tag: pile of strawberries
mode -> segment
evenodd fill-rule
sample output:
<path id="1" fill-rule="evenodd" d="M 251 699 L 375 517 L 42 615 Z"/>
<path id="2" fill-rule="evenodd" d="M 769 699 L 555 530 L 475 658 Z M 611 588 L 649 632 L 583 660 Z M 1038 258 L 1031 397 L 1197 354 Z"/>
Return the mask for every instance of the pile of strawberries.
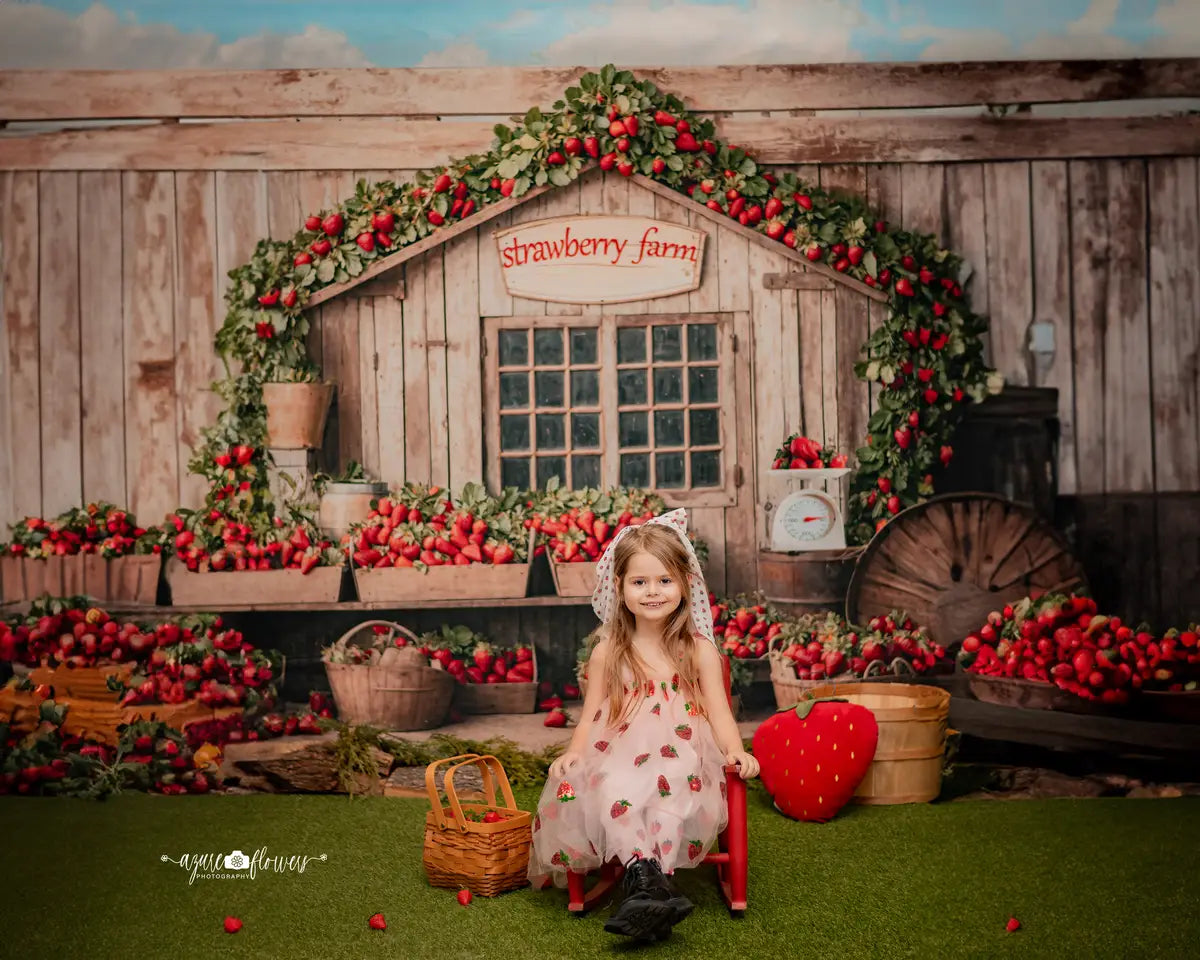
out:
<path id="1" fill-rule="evenodd" d="M 759 658 L 765 656 L 771 641 L 783 630 L 785 618 L 774 609 L 743 597 L 722 600 L 710 591 L 709 598 L 714 634 L 724 651 L 731 657 L 738 659 Z"/>
<path id="2" fill-rule="evenodd" d="M 548 548 L 553 562 L 597 562 L 609 542 L 626 526 L 638 525 L 665 511 L 667 505 L 660 497 L 638 489 L 617 487 L 603 492 L 596 489 L 568 490 L 553 477 L 544 489 L 530 504 L 533 513 L 526 520 L 526 525 L 542 535 L 534 554 L 540 554 Z"/>
<path id="3" fill-rule="evenodd" d="M 1129 627 L 1118 618 L 1098 614 L 1095 600 L 1080 596 L 1046 595 L 1036 599 L 1028 598 L 989 614 L 987 623 L 964 639 L 959 657 L 968 672 L 984 676 L 1013 678 L 1049 683 L 1084 699 L 1112 705 L 1125 705 L 1139 690 L 1191 691 L 1200 686 L 1200 647 L 1196 628 L 1172 630 L 1157 638 L 1146 629 Z"/>
<path id="4" fill-rule="evenodd" d="M 528 560 L 528 540 L 525 530 L 525 502 L 517 491 L 507 489 L 501 497 L 490 497 L 480 484 L 467 483 L 457 498 L 451 498 L 439 487 L 407 482 L 401 490 L 380 499 L 365 520 L 351 528 L 346 547 L 355 568 L 409 567 L 424 570 L 431 566 L 522 563 Z"/>
<path id="5" fill-rule="evenodd" d="M 79 554 L 96 554 L 109 558 L 135 554 L 160 553 L 164 539 L 162 530 L 156 527 L 145 528 L 138 526 L 134 515 L 107 502 L 97 502 L 69 510 L 50 520 L 31 516 L 11 526 L 12 541 L 0 547 L 0 552 L 14 556 L 35 557 L 68 556 Z"/>
<path id="6" fill-rule="evenodd" d="M 459 684 L 532 683 L 537 679 L 533 647 L 525 645 L 504 649 L 493 646 L 481 635 L 464 626 L 443 626 L 440 631 L 424 634 L 419 652 L 430 658 L 431 665 L 436 665 L 450 673 Z M 395 641 L 399 646 L 408 642 L 401 636 Z"/>
<path id="7" fill-rule="evenodd" d="M 797 680 L 815 680 L 845 676 L 864 678 L 878 673 L 907 671 L 919 674 L 953 671 L 953 664 L 942 647 L 931 640 L 924 630 L 902 612 L 895 611 L 886 616 L 873 618 L 865 630 L 850 623 L 836 613 L 804 615 L 786 623 L 772 646 L 793 662 Z"/>
<path id="8" fill-rule="evenodd" d="M 786 438 L 776 453 L 772 465 L 772 469 L 807 469 L 842 468 L 848 465 L 848 457 L 829 446 L 823 446 L 812 439 L 797 433 Z"/>

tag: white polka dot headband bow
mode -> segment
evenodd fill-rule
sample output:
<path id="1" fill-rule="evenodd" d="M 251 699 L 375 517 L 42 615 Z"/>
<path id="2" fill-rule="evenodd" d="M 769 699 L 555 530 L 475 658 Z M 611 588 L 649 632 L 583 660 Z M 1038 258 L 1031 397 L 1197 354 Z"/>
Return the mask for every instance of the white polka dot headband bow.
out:
<path id="1" fill-rule="evenodd" d="M 685 509 L 679 508 L 650 519 L 646 522 L 666 526 L 679 536 L 688 554 L 688 579 L 691 597 L 691 616 L 696 633 L 716 645 L 707 588 L 699 561 L 691 541 L 687 535 L 687 513 Z M 617 585 L 613 567 L 616 544 L 633 526 L 627 526 L 608 544 L 597 565 L 596 587 L 592 597 L 592 605 L 595 613 L 602 623 L 608 623 L 615 615 L 621 602 L 617 595 Z"/>

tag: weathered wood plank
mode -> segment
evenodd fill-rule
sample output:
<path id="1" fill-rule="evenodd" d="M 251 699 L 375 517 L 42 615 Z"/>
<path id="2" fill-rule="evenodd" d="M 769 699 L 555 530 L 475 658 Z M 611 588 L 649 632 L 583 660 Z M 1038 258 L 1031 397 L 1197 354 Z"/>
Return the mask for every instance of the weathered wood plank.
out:
<path id="1" fill-rule="evenodd" d="M 706 583 L 710 591 L 723 595 L 726 588 L 726 566 L 725 509 L 717 507 L 691 508 L 689 512 L 690 527 L 706 543 L 708 550 L 708 559 L 704 570 Z"/>
<path id="2" fill-rule="evenodd" d="M 39 175 L 38 189 L 39 287 L 39 331 L 42 498 L 42 509 L 52 516 L 79 504 L 82 500 L 80 330 L 78 174 L 70 173 L 48 173 Z"/>
<path id="3" fill-rule="evenodd" d="M 837 445 L 842 434 L 840 424 L 842 411 L 838 402 L 838 388 L 844 372 L 839 366 L 839 352 L 838 315 L 836 293 L 832 291 L 824 291 L 819 294 L 821 331 L 820 343 L 822 376 L 821 383 L 824 436 L 812 437 L 826 444 Z"/>
<path id="4" fill-rule="evenodd" d="M 192 449 L 200 443 L 202 430 L 213 424 L 222 407 L 221 399 L 211 388 L 212 383 L 223 375 L 223 366 L 214 346 L 214 337 L 222 322 L 224 303 L 217 296 L 223 285 L 217 269 L 217 215 L 215 173 L 196 171 L 175 173 L 175 195 L 179 222 L 188 226 L 178 233 L 178 254 L 175 293 L 176 390 L 179 401 L 179 428 L 180 505 L 197 508 L 202 504 L 208 487 L 204 478 L 190 473 L 187 468 Z M 92 466 L 85 463 L 85 477 Z"/>
<path id="5" fill-rule="evenodd" d="M 33 173 L 0 173 L 0 241 L 3 300 L 4 339 L 0 344 L 6 355 L 6 375 L 0 389 L 6 393 L 3 416 L 8 421 L 3 428 L 9 442 L 0 453 L 6 463 L 0 475 L 7 475 L 8 483 L 0 488 L 0 518 L 6 524 L 29 515 L 42 515 L 42 480 L 40 435 L 39 311 L 38 177 Z"/>
<path id="6" fill-rule="evenodd" d="M 630 185 L 628 192 L 627 213 L 632 216 L 644 216 L 653 218 L 655 214 L 656 196 L 647 191 L 639 189 L 636 185 Z M 611 305 L 618 312 L 632 314 L 643 312 L 653 312 L 653 300 L 647 301 L 643 300 Z"/>
<path id="7" fill-rule="evenodd" d="M 1150 492 L 1154 491 L 1153 424 L 1151 413 L 1151 376 L 1147 282 L 1148 265 L 1146 201 L 1147 197 L 1146 170 L 1144 161 L 1110 161 L 1108 208 L 1110 251 L 1107 320 L 1104 342 L 1105 433 L 1107 438 L 1104 467 L 1107 492 Z"/>
<path id="8" fill-rule="evenodd" d="M 989 332 L 992 365 L 1014 385 L 1026 385 L 1030 382 L 1025 342 L 1033 308 L 1029 164 L 996 163 L 987 165 L 984 172 L 990 325 Z"/>
<path id="9" fill-rule="evenodd" d="M 867 167 L 867 201 L 875 215 L 893 228 L 904 226 L 902 218 L 903 204 L 903 167 L 898 164 L 876 164 Z M 872 332 L 879 326 L 886 322 L 891 310 L 890 305 L 873 301 L 868 305 L 868 329 Z M 879 383 L 873 383 L 869 385 L 870 411 L 875 411 L 881 389 Z"/>
<path id="10" fill-rule="evenodd" d="M 743 469 L 744 484 L 739 487 L 737 505 L 726 509 L 725 565 L 727 590 L 732 594 L 756 589 L 758 580 L 757 569 L 758 529 L 756 523 L 756 505 L 759 499 L 757 483 L 762 464 L 755 462 L 755 436 L 750 424 L 754 423 L 755 396 L 754 377 L 741 374 L 735 380 L 735 409 L 738 413 L 732 422 L 737 460 Z M 744 370 L 752 351 L 753 337 L 750 310 L 743 309 L 734 312 L 734 331 L 740 345 L 737 367 Z M 727 247 L 725 236 L 731 236 L 730 245 L 740 245 L 745 242 L 736 236 L 721 233 L 719 242 L 723 251 Z"/>
<path id="11" fill-rule="evenodd" d="M 123 306 L 126 367 L 126 468 L 129 507 L 143 523 L 157 522 L 179 503 L 178 428 L 174 317 L 177 213 L 172 173 L 125 172 L 123 178 L 122 246 L 123 250 Z"/>
<path id="12" fill-rule="evenodd" d="M 744 280 L 748 273 L 749 253 L 750 248 L 747 238 L 725 227 L 717 226 L 717 258 L 714 265 L 721 277 L 732 278 L 730 282 L 722 283 L 718 281 L 719 309 L 724 312 L 750 310 L 751 294 L 749 286 Z"/>
<path id="13" fill-rule="evenodd" d="M 604 183 L 605 175 L 601 173 L 595 173 L 589 176 L 581 176 L 578 180 L 580 192 L 580 215 L 604 214 Z M 603 305 L 597 304 L 577 305 L 583 316 L 598 317 L 605 311 Z"/>
<path id="14" fill-rule="evenodd" d="M 359 375 L 360 461 L 366 474 L 373 478 L 379 476 L 381 435 L 378 414 L 378 384 L 376 373 L 378 358 L 375 334 L 375 303 L 389 298 L 364 298 L 357 299 L 359 340 L 358 345 Z"/>
<path id="15" fill-rule="evenodd" d="M 1066 163 L 1050 161 L 1031 164 L 1031 206 L 1033 225 L 1033 245 L 1031 255 L 1034 273 L 1034 299 L 1032 320 L 1037 323 L 1049 324 L 1053 331 L 1054 353 L 1047 364 L 1033 354 L 1034 385 L 1055 387 L 1058 391 L 1059 445 L 1058 452 L 1058 490 L 1061 495 L 1073 495 L 1077 486 L 1077 472 L 1075 438 L 1075 396 L 1071 352 L 1072 333 L 1071 310 L 1071 248 Z"/>
<path id="16" fill-rule="evenodd" d="M 690 292 L 689 307 L 692 312 L 700 313 L 715 312 L 720 308 L 720 268 L 719 229 L 715 222 L 703 217 L 691 217 L 691 226 L 705 233 L 706 237 L 701 265 L 700 287 Z M 650 198 L 650 194 L 635 189 L 631 197 L 645 197 Z M 645 212 L 637 209 L 637 213 Z"/>
<path id="17" fill-rule="evenodd" d="M 85 254 L 78 263 L 80 304 L 83 310 L 85 345 L 80 356 L 82 402 L 81 409 L 82 493 L 84 502 L 105 500 L 122 505 L 126 500 L 124 378 L 115 374 L 125 367 L 122 307 L 122 254 L 119 244 L 111 242 L 113 225 L 120 222 L 122 206 L 121 175 L 117 172 L 79 174 L 79 247 Z"/>
<path id="18" fill-rule="evenodd" d="M 975 313 L 986 316 L 988 312 L 988 274 L 984 164 L 957 164 L 946 167 L 946 209 L 955 212 L 948 219 L 947 230 L 948 246 L 965 261 L 965 267 L 969 272 L 964 287 L 969 304 Z M 991 359 L 990 333 L 984 332 L 983 338 L 985 357 Z"/>
<path id="19" fill-rule="evenodd" d="M 466 482 L 484 482 L 483 437 L 482 357 L 478 275 L 479 247 L 478 232 L 472 231 L 452 240 L 444 247 L 445 305 L 449 464 L 449 482 L 452 490 L 459 491 Z M 563 191 L 569 198 L 572 187 Z"/>
<path id="20" fill-rule="evenodd" d="M 428 348 L 427 372 L 428 379 L 429 413 L 428 432 L 430 446 L 431 482 L 442 487 L 448 486 L 450 481 L 450 466 L 447 383 L 447 327 L 445 314 L 443 248 L 431 252 L 424 258 L 425 276 L 426 333 Z"/>
<path id="21" fill-rule="evenodd" d="M 511 213 L 508 220 L 508 225 L 516 225 L 544 219 L 544 203 L 547 193 L 543 193 L 522 204 Z M 547 305 L 545 301 L 528 299 L 522 297 L 512 296 L 512 314 L 524 316 L 544 316 L 547 311 Z M 493 241 L 493 250 L 495 245 Z"/>
<path id="22" fill-rule="evenodd" d="M 803 430 L 803 355 L 800 343 L 800 319 L 798 301 L 801 291 L 786 288 L 779 291 L 781 310 L 780 341 L 780 352 L 783 375 L 779 383 L 784 419 L 783 432 L 776 440 L 776 445 L 782 442 L 785 436 Z M 763 466 L 769 466 L 771 454 L 768 450 L 768 458 Z"/>
<path id="23" fill-rule="evenodd" d="M 496 240 L 494 234 L 510 226 L 510 214 L 505 213 L 495 219 L 490 226 L 473 231 L 478 238 L 479 316 L 508 316 L 513 314 L 513 299 L 508 293 L 503 278 Z"/>
<path id="24" fill-rule="evenodd" d="M 0 119 L 244 117 L 281 116 L 504 115 L 550 104 L 594 66 L 490 67 L 483 69 L 412 68 L 400 69 L 223 70 L 187 69 L 138 72 L 98 70 L 62 71 L 12 70 L 0 77 Z M 1200 95 L 1200 62 L 1195 57 L 1140 60 L 1074 61 L 1070 60 L 891 63 L 839 63 L 674 67 L 630 67 L 634 74 L 684 98 L 692 109 L 732 111 L 920 107 L 1185 97 Z"/>
<path id="25" fill-rule="evenodd" d="M 800 400 L 801 414 L 796 429 L 819 441 L 827 436 L 824 412 L 824 384 L 825 372 L 823 350 L 822 306 L 823 298 L 821 291 L 801 290 L 796 293 L 797 311 L 797 346 L 800 370 Z"/>
<path id="26" fill-rule="evenodd" d="M 336 384 L 334 405 L 330 415 L 336 429 L 332 437 L 328 429 L 324 448 L 325 469 L 331 473 L 342 471 L 351 459 L 362 462 L 362 440 L 363 436 L 361 371 L 360 320 L 358 299 L 350 297 L 325 306 L 323 310 L 322 341 L 323 379 Z"/>
<path id="27" fill-rule="evenodd" d="M 391 298 L 380 298 L 375 301 L 373 310 L 375 347 L 379 360 L 378 369 L 375 373 L 376 385 L 378 431 L 380 439 L 379 456 L 379 476 L 394 488 L 402 484 L 406 475 L 407 426 L 405 412 L 405 359 L 403 303 Z"/>
<path id="28" fill-rule="evenodd" d="M 1200 490 L 1200 397 L 1200 273 L 1196 272 L 1200 256 L 1200 233 L 1196 159 L 1154 160 L 1148 163 L 1149 218 L 1149 248 L 1151 376 L 1155 454 L 1155 489 L 1159 492 Z M 1193 577 L 1199 568 L 1191 567 Z"/>
<path id="29" fill-rule="evenodd" d="M 1104 463 L 1106 458 L 1104 356 L 1109 279 L 1108 166 L 1100 161 L 1071 162 L 1068 167 L 1071 219 L 1073 337 L 1072 342 L 1075 397 L 1077 481 L 1076 492 L 1080 494 L 1105 493 Z"/>
<path id="30" fill-rule="evenodd" d="M 406 283 L 407 295 L 403 305 L 404 361 L 405 455 L 405 480 L 429 483 L 432 477 L 430 425 L 430 397 L 427 320 L 427 273 L 423 261 L 417 260 L 406 266 Z"/>
<path id="31" fill-rule="evenodd" d="M 642 301 L 640 307 L 647 313 L 686 313 L 690 308 L 690 291 L 665 297 L 658 297 L 648 301 Z M 660 195 L 654 198 L 656 219 L 666 222 L 686 226 L 690 225 L 688 208 L 679 203 Z M 613 305 L 613 307 L 624 306 L 634 307 L 633 303 L 628 305 Z M 637 190 L 637 186 L 631 188 Z"/>
<path id="32" fill-rule="evenodd" d="M 906 163 L 901 166 L 901 224 L 905 230 L 935 235 L 940 245 L 945 243 L 947 224 L 950 218 L 947 211 L 946 166 L 936 163 Z"/>
<path id="33" fill-rule="evenodd" d="M 869 412 L 869 390 L 868 385 L 854 375 L 854 364 L 863 359 L 862 346 L 868 335 L 868 301 L 843 287 L 836 290 L 822 295 L 833 298 L 836 314 L 837 364 L 837 402 L 838 424 L 836 444 L 838 450 L 850 456 L 859 447 L 865 445 Z"/>
<path id="34" fill-rule="evenodd" d="M 387 164 L 421 170 L 485 150 L 493 137 L 491 122 L 416 120 L 385 124 L 367 117 L 248 121 L 243 122 L 130 125 L 14 135 L 0 139 L 0 170 L 157 169 L 294 170 L 320 168 L 353 170 Z M 723 139 L 753 148 L 757 160 L 771 165 L 803 161 L 828 163 L 939 162 L 1193 155 L 1200 151 L 1200 116 L 1147 117 L 970 117 L 921 115 L 897 117 L 861 116 L 849 118 L 813 117 L 732 118 L 719 123 Z"/>
<path id="35" fill-rule="evenodd" d="M 580 211 L 580 183 L 578 178 L 566 187 L 557 188 L 545 194 L 543 200 L 543 216 L 547 218 L 578 215 Z M 578 315 L 581 307 L 577 304 L 556 303 L 546 302 L 543 307 L 546 314 L 552 316 L 565 316 Z M 447 289 L 447 298 L 451 293 Z"/>
<path id="36" fill-rule="evenodd" d="M 762 276 L 778 269 L 778 258 L 756 246 L 749 249 L 747 280 L 750 291 L 750 315 L 752 327 L 753 401 L 754 418 L 746 427 L 754 430 L 754 442 L 751 462 L 757 473 L 757 497 L 754 529 L 765 534 L 774 509 L 788 490 L 784 482 L 763 472 L 770 464 L 772 455 L 785 435 L 786 426 L 781 385 L 787 390 L 785 365 L 782 349 L 783 304 L 781 291 L 765 289 Z"/>

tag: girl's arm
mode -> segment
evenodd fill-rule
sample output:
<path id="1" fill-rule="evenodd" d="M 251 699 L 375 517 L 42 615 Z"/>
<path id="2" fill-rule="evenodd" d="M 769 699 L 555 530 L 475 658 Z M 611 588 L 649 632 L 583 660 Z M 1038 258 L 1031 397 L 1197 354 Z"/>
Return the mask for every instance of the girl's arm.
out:
<path id="1" fill-rule="evenodd" d="M 587 746 L 594 724 L 593 720 L 606 695 L 606 683 L 605 666 L 608 647 L 608 642 L 606 638 L 597 642 L 587 662 L 586 675 L 588 679 L 587 688 L 572 738 L 562 754 L 550 765 L 549 774 L 554 777 L 561 777 L 578 762 Z"/>
<path id="2" fill-rule="evenodd" d="M 744 780 L 757 776 L 759 766 L 755 758 L 744 750 L 741 735 L 731 711 L 725 688 L 722 660 L 724 656 L 713 643 L 700 639 L 696 644 L 701 698 L 717 745 L 725 755 L 726 763 L 740 765 L 740 775 Z"/>

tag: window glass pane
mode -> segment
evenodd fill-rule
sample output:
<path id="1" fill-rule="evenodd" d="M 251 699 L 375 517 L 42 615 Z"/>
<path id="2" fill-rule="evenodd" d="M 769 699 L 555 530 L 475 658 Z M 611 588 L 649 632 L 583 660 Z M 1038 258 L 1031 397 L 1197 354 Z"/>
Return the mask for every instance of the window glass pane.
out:
<path id="1" fill-rule="evenodd" d="M 601 486 L 601 457 L 588 455 L 586 456 L 573 456 L 571 460 L 572 478 L 572 488 L 590 487 L 597 488 Z"/>
<path id="2" fill-rule="evenodd" d="M 501 409 L 523 409 L 529 407 L 529 376 L 526 371 L 511 373 L 501 373 L 499 381 L 500 385 L 500 403 Z"/>
<path id="3" fill-rule="evenodd" d="M 625 486 L 642 487 L 648 487 L 650 482 L 649 471 L 649 454 L 622 454 L 620 458 L 620 484 Z"/>
<path id="4" fill-rule="evenodd" d="M 720 442 L 719 419 L 719 411 L 715 409 L 693 409 L 689 411 L 690 423 L 690 444 L 694 446 L 715 445 Z"/>
<path id="5" fill-rule="evenodd" d="M 683 401 L 683 387 L 682 368 L 667 368 L 654 370 L 654 397 L 655 403 L 678 403 Z"/>
<path id="6" fill-rule="evenodd" d="M 528 489 L 530 475 L 528 458 L 503 458 L 501 462 L 501 485 L 505 487 L 512 486 L 524 489 Z"/>
<path id="7" fill-rule="evenodd" d="M 572 417 L 572 448 L 596 448 L 600 446 L 600 415 L 596 413 L 574 413 Z"/>
<path id="8" fill-rule="evenodd" d="M 718 401 L 718 367 L 697 367 L 689 368 L 689 403 L 693 404 L 706 403 L 714 403 Z"/>
<path id="9" fill-rule="evenodd" d="M 594 329 L 572 329 L 570 333 L 571 355 L 571 364 L 576 365 L 594 364 L 598 362 L 598 331 Z"/>
<path id="10" fill-rule="evenodd" d="M 499 360 L 500 366 L 517 366 L 528 365 L 528 330 L 500 330 L 499 335 Z"/>
<path id="11" fill-rule="evenodd" d="M 551 478 L 557 476 L 560 480 L 565 482 L 566 466 L 566 458 L 562 456 L 553 456 L 551 457 L 538 457 L 536 466 L 537 480 L 537 488 L 544 488 Z"/>
<path id="12" fill-rule="evenodd" d="M 680 410 L 672 410 L 668 411 L 655 411 L 654 447 L 665 447 L 684 446 L 685 442 L 684 433 L 684 412 Z"/>
<path id="13" fill-rule="evenodd" d="M 691 454 L 691 467 L 692 471 L 691 484 L 693 488 L 710 487 L 721 487 L 720 451 L 698 451 Z"/>
<path id="14" fill-rule="evenodd" d="M 619 414 L 619 444 L 623 447 L 649 446 L 649 437 L 648 414 L 642 410 L 637 412 L 623 412 Z"/>
<path id="15" fill-rule="evenodd" d="M 677 325 L 660 325 L 652 328 L 653 361 L 677 361 L 682 360 L 682 327 Z"/>
<path id="16" fill-rule="evenodd" d="M 535 394 L 537 406 L 560 407 L 564 405 L 564 373 L 560 371 L 539 371 L 535 372 Z"/>
<path id="17" fill-rule="evenodd" d="M 673 453 L 662 453 L 656 454 L 655 470 L 656 474 L 655 487 L 660 488 L 682 488 L 685 484 L 685 468 L 684 453 L 680 452 Z"/>
<path id="18" fill-rule="evenodd" d="M 565 414 L 539 414 L 536 416 L 537 444 L 537 450 L 559 450 L 565 448 Z"/>
<path id="19" fill-rule="evenodd" d="M 523 416 L 506 415 L 500 417 L 500 447 L 502 451 L 530 450 L 530 435 L 529 416 Z"/>
<path id="20" fill-rule="evenodd" d="M 638 326 L 636 327 L 622 327 L 618 329 L 617 338 L 617 355 L 618 363 L 631 363 L 646 362 L 646 352 L 645 327 Z"/>
<path id="21" fill-rule="evenodd" d="M 599 371 L 584 370 L 586 371 L 571 371 L 571 404 L 578 406 L 595 406 L 599 404 Z"/>
<path id="22" fill-rule="evenodd" d="M 551 365 L 562 364 L 564 360 L 563 335 L 564 330 L 557 329 L 538 329 L 534 331 L 534 357 L 536 365 Z"/>
<path id="23" fill-rule="evenodd" d="M 714 360 L 718 359 L 717 350 L 717 327 L 712 324 L 689 324 L 688 329 L 688 360 L 692 362 L 704 360 Z"/>
<path id="24" fill-rule="evenodd" d="M 634 370 L 623 370 L 618 372 L 618 402 L 620 406 L 643 405 L 647 403 L 647 373 L 645 369 L 636 369 Z"/>

